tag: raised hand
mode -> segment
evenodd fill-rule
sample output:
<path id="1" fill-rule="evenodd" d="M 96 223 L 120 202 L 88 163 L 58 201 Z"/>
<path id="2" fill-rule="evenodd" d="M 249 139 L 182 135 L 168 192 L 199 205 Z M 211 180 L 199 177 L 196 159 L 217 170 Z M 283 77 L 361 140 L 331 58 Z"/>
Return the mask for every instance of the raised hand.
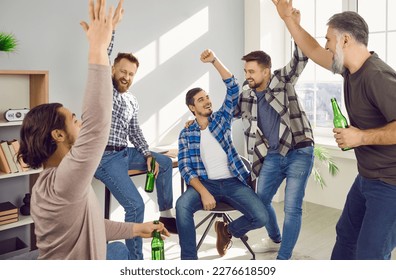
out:
<path id="1" fill-rule="evenodd" d="M 87 36 L 89 43 L 90 47 L 89 52 L 89 63 L 98 64 L 109 65 L 107 53 L 107 48 L 111 39 L 113 28 L 113 20 L 114 10 L 111 6 L 106 16 L 106 0 L 97 0 L 95 5 L 93 0 L 89 0 L 89 17 L 90 21 L 89 24 L 84 21 L 80 23 Z M 122 0 L 120 2 L 117 8 L 120 14 L 123 11 L 122 6 Z"/>
<path id="2" fill-rule="evenodd" d="M 287 17 L 292 17 L 293 11 L 293 9 L 292 0 L 272 0 L 272 1 L 276 7 L 279 15 L 283 20 Z"/>
<path id="3" fill-rule="evenodd" d="M 122 7 L 124 0 L 120 0 L 118 5 L 116 9 L 114 14 L 112 23 L 113 25 L 113 30 L 115 30 L 117 25 L 121 21 L 123 16 L 124 10 Z"/>
<path id="4" fill-rule="evenodd" d="M 216 57 L 215 56 L 214 52 L 212 51 L 213 50 L 208 49 L 204 50 L 201 54 L 200 58 L 202 62 L 207 63 L 213 63 Z"/>
<path id="5" fill-rule="evenodd" d="M 300 25 L 301 18 L 301 14 L 300 11 L 294 8 L 292 9 L 292 13 L 291 17 L 294 22 L 299 25 Z"/>

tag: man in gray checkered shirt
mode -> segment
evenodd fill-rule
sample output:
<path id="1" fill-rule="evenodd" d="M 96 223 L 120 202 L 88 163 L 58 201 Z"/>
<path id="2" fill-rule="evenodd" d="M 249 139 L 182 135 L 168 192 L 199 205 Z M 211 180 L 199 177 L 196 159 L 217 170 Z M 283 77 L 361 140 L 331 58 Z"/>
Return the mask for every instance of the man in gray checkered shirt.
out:
<path id="1" fill-rule="evenodd" d="M 242 58 L 245 62 L 244 68 L 246 81 L 241 92 L 239 102 L 240 112 L 236 115 L 242 118 L 248 157 L 252 164 L 252 173 L 253 179 L 258 176 L 257 193 L 264 204 L 269 214 L 269 221 L 265 226 L 269 237 L 263 239 L 261 243 L 251 246 L 256 253 L 272 251 L 278 251 L 277 259 L 290 259 L 301 228 L 302 205 L 306 184 L 312 169 L 314 157 L 313 136 L 311 125 L 298 99 L 294 86 L 306 65 L 309 59 L 296 47 L 289 64 L 271 73 L 271 57 L 263 51 L 253 51 Z M 276 215 L 271 203 L 274 196 L 284 180 L 286 181 L 284 205 L 285 216 L 283 224 L 282 235 L 277 222 Z M 299 17 L 296 13 L 294 20 L 299 21 Z"/>
<path id="2" fill-rule="evenodd" d="M 128 170 L 140 170 L 145 171 L 151 169 L 150 165 L 152 157 L 156 159 L 156 164 L 154 172 L 156 176 L 156 189 L 158 202 L 160 213 L 160 220 L 170 232 L 177 233 L 176 221 L 171 212 L 173 205 L 172 176 L 172 162 L 170 158 L 164 155 L 156 153 L 150 151 L 147 142 L 144 137 L 138 121 L 138 114 L 139 106 L 136 98 L 129 90 L 139 66 L 139 61 L 132 53 L 119 53 L 115 59 L 112 69 L 113 91 L 113 102 L 112 119 L 109 139 L 101 161 L 95 175 L 95 177 L 103 182 L 120 204 L 124 207 L 125 213 L 125 221 L 130 222 L 143 222 L 144 216 L 144 202 L 135 185 L 128 174 Z M 140 237 L 126 240 L 126 244 L 131 254 L 131 259 L 143 259 L 142 246 L 142 240 Z M 109 56 L 112 50 L 114 38 L 114 34 L 108 50 Z M 128 147 L 128 139 L 133 145 L 133 147 Z"/>

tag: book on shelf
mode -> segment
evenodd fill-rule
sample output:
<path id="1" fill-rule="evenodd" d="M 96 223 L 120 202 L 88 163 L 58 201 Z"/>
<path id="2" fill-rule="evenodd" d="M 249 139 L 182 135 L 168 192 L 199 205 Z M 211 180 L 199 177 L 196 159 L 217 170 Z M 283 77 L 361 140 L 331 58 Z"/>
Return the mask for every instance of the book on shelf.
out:
<path id="1" fill-rule="evenodd" d="M 14 148 L 11 144 L 11 142 L 7 142 L 8 144 L 9 149 L 12 156 L 12 159 L 15 164 L 16 168 L 17 166 L 18 172 L 22 172 L 23 171 L 22 168 L 17 159 L 17 154 L 15 152 Z"/>
<path id="2" fill-rule="evenodd" d="M 18 213 L 18 209 L 15 205 L 8 201 L 6 202 L 4 202 L 0 203 L 0 216 L 3 216 L 11 214 Z"/>
<path id="3" fill-rule="evenodd" d="M 19 153 L 20 144 L 18 140 L 16 139 L 14 139 L 8 142 L 8 143 L 10 150 L 13 155 L 14 162 L 15 162 L 19 171 L 21 172 L 29 170 L 29 168 L 23 160 L 21 157 L 18 161 L 17 156 L 18 151 Z"/>
<path id="4" fill-rule="evenodd" d="M 6 141 L 1 141 L 0 144 L 1 148 L 3 151 L 7 160 L 7 161 L 12 173 L 14 173 L 18 172 L 18 168 L 17 168 L 16 164 L 13 159 L 13 155 L 12 155 L 9 147 L 8 146 L 8 142 Z"/>
<path id="5" fill-rule="evenodd" d="M 14 218 L 6 220 L 0 221 L 0 225 L 10 224 L 11 223 L 18 222 L 19 218 L 17 217 L 18 218 Z"/>
<path id="6" fill-rule="evenodd" d="M 2 216 L 0 216 L 0 221 L 2 221 L 12 219 L 17 218 L 19 217 L 19 213 L 13 213 L 15 214 L 10 214 Z"/>
<path id="7" fill-rule="evenodd" d="M 6 173 L 7 174 L 11 173 L 11 170 L 8 164 L 8 162 L 3 151 L 1 147 L 0 148 L 0 172 Z"/>

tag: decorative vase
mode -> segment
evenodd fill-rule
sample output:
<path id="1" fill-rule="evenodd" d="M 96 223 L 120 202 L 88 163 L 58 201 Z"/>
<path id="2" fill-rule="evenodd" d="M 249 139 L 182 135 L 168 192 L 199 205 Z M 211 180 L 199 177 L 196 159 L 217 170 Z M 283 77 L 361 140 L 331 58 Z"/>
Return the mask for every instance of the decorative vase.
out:
<path id="1" fill-rule="evenodd" d="M 20 208 L 20 213 L 25 216 L 31 215 L 30 214 L 30 203 L 31 195 L 30 193 L 26 193 L 24 199 L 23 197 L 24 206 L 23 204 Z"/>

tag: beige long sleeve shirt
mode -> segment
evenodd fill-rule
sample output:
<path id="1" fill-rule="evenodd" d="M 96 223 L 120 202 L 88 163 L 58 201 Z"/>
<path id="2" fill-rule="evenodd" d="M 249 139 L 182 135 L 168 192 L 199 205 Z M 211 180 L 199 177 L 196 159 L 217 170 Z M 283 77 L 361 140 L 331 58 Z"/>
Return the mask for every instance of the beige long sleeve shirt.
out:
<path id="1" fill-rule="evenodd" d="M 78 138 L 69 152 L 63 159 L 57 168 L 48 168 L 42 171 L 32 190 L 31 214 L 35 224 L 35 232 L 37 239 L 37 246 L 39 250 L 39 259 L 106 259 L 106 240 L 113 240 L 133 237 L 132 235 L 133 223 L 112 222 L 103 218 L 103 213 L 91 185 L 92 178 L 99 163 L 109 135 L 112 104 L 112 87 L 110 67 L 101 65 L 89 65 L 87 87 L 83 103 L 82 126 Z"/>

